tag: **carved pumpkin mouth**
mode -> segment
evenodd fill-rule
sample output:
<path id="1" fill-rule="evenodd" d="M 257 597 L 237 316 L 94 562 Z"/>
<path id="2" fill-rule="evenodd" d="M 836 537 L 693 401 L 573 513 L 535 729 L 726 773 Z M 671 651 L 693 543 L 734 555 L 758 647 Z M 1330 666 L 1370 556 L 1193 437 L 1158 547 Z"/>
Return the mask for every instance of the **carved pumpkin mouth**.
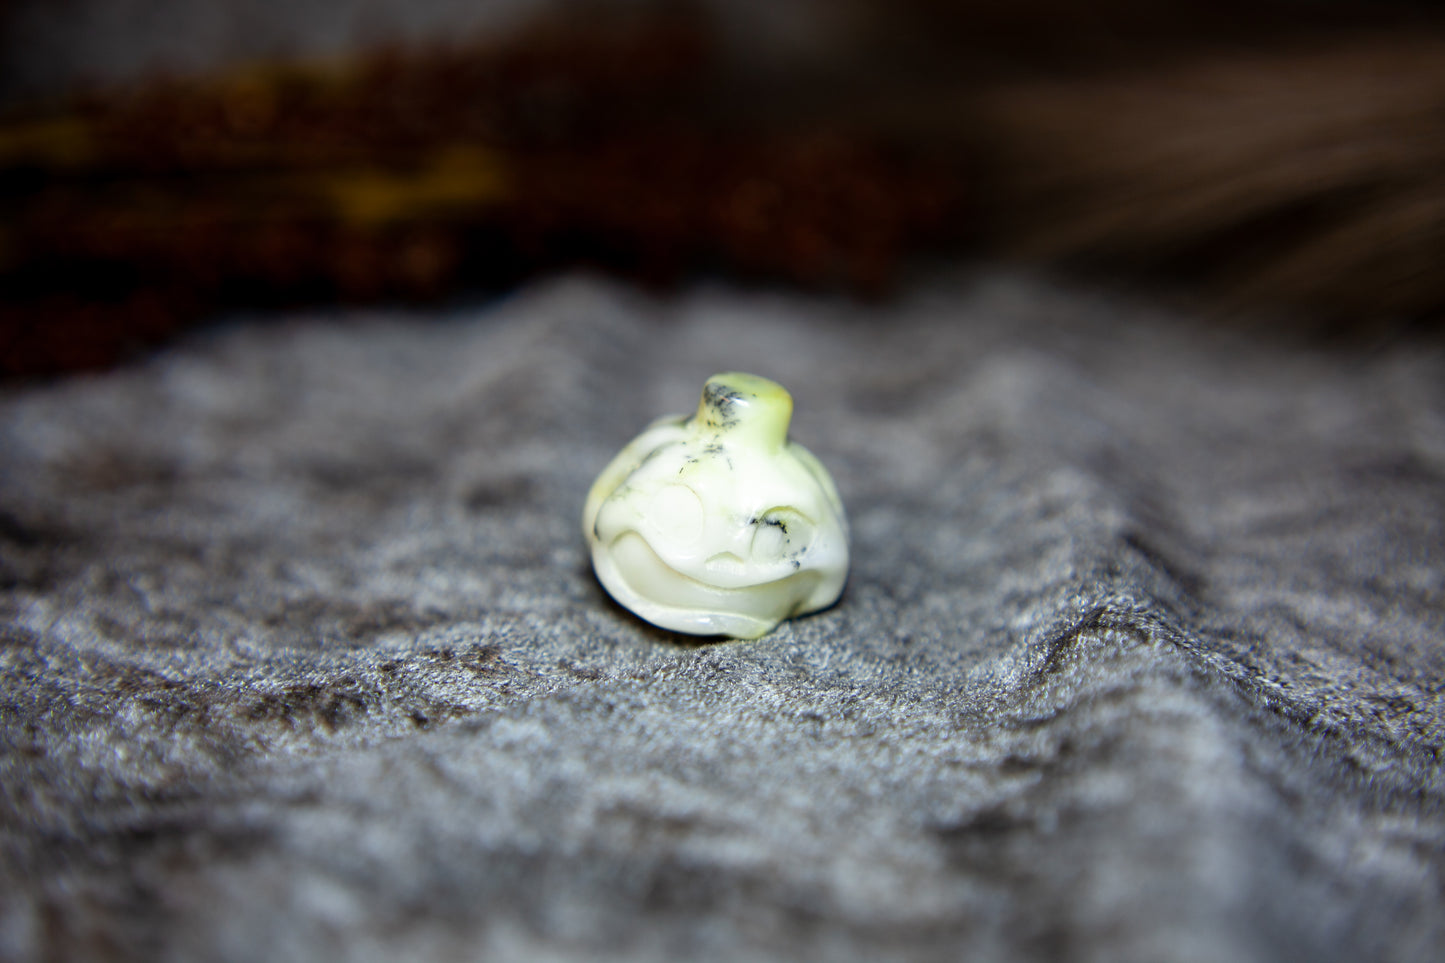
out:
<path id="1" fill-rule="evenodd" d="M 710 634 L 726 634 L 741 638 L 754 638 L 766 633 L 776 624 L 778 608 L 789 605 L 789 618 L 813 591 L 821 577 L 817 571 L 799 570 L 779 579 L 737 587 L 724 587 L 702 581 L 670 567 L 637 532 L 624 532 L 611 543 L 607 552 L 593 556 L 599 576 L 607 590 L 649 621 L 673 630 Z"/>

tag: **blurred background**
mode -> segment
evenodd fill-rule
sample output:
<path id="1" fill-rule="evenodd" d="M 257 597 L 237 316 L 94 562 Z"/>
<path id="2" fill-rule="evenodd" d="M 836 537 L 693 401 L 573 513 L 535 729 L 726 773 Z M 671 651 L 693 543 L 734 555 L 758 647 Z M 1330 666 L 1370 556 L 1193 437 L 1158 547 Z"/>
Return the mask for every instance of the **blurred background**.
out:
<path id="1" fill-rule="evenodd" d="M 706 275 L 887 298 L 910 270 L 942 263 L 1011 263 L 1184 297 L 1211 313 L 1334 336 L 1442 329 L 1445 307 L 1445 16 L 1436 4 L 1306 0 L 983 4 L 937 0 L 699 0 L 695 2 L 496 0 L 10 0 L 0 4 L 0 373 L 12 379 L 107 367 L 227 311 L 338 303 L 427 303 L 506 290 L 543 271 L 582 264 L 666 288 Z"/>

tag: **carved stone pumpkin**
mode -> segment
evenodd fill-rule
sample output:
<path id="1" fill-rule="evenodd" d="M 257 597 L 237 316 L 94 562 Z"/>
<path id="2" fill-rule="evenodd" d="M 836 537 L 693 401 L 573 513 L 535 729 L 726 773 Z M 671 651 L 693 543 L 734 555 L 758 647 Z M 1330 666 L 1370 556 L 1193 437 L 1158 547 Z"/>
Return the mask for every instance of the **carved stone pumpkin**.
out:
<path id="1" fill-rule="evenodd" d="M 755 639 L 771 631 L 782 620 L 833 605 L 843 590 L 849 562 L 847 523 L 837 490 L 827 471 L 810 452 L 787 438 L 793 399 L 779 384 L 754 375 L 727 372 L 707 379 L 696 414 L 659 419 L 625 447 L 598 477 L 587 498 L 583 521 L 597 577 L 616 601 L 647 621 L 677 632 Z"/>

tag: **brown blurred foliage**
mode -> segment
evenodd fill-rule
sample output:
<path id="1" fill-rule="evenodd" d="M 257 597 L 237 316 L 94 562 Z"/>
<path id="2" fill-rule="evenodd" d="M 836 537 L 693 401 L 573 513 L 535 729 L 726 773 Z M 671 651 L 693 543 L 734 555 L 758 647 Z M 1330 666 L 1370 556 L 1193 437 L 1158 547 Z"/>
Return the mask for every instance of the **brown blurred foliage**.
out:
<path id="1" fill-rule="evenodd" d="M 664 283 L 700 269 L 881 292 L 907 257 L 926 253 L 1042 261 L 1103 275 L 1188 284 L 1224 303 L 1297 311 L 1314 321 L 1369 325 L 1383 318 L 1439 323 L 1445 293 L 1445 22 L 1427 6 L 1298 5 L 1104 3 L 1084 9 L 1038 0 L 1003 8 L 925 0 L 887 5 L 855 0 L 833 7 L 807 63 L 758 56 L 695 9 L 587 18 L 548 16 L 503 41 L 375 51 L 336 63 L 262 67 L 107 91 L 9 115 L 0 124 L 0 369 L 12 376 L 102 366 L 222 307 L 319 301 L 432 298 L 464 288 L 500 288 L 554 265 L 588 263 Z"/>

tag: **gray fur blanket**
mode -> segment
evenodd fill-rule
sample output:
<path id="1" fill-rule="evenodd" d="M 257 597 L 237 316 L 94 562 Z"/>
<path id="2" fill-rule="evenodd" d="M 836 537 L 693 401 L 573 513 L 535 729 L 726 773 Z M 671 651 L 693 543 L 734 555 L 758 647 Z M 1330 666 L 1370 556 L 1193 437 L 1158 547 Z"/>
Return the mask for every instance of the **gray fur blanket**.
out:
<path id="1" fill-rule="evenodd" d="M 0 958 L 7 960 L 785 960 L 1414 961 L 1445 955 L 1445 351 L 1408 343 L 1345 351 L 1224 332 L 1150 306 L 1011 276 L 925 280 L 889 306 L 705 287 L 664 300 L 582 276 L 549 280 L 500 303 L 429 318 L 380 313 L 231 323 L 126 370 L 4 392 L 0 404 Z M 609 457 L 655 415 L 690 410 L 707 375 L 734 368 L 777 378 L 797 399 L 793 433 L 833 470 L 852 518 L 854 566 L 841 604 L 752 643 L 693 640 L 649 627 L 609 601 L 590 573 L 579 522 L 583 493 Z"/>

